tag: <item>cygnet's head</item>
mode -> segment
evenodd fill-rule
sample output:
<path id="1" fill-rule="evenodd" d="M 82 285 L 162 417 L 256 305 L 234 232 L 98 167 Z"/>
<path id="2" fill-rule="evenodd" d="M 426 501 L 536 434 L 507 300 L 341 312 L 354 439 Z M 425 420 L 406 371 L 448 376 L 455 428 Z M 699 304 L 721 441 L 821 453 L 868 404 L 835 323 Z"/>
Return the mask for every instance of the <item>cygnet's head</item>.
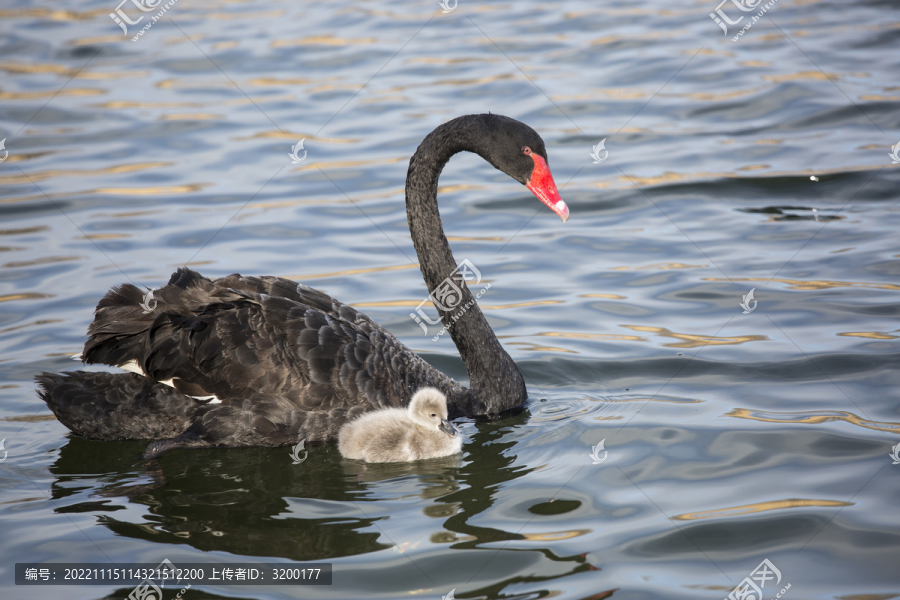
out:
<path id="1" fill-rule="evenodd" d="M 421 389 L 414 394 L 409 404 L 408 411 L 412 420 L 418 424 L 430 429 L 439 429 L 451 437 L 455 437 L 459 431 L 447 420 L 448 414 L 446 396 L 435 388 L 426 387 Z"/>

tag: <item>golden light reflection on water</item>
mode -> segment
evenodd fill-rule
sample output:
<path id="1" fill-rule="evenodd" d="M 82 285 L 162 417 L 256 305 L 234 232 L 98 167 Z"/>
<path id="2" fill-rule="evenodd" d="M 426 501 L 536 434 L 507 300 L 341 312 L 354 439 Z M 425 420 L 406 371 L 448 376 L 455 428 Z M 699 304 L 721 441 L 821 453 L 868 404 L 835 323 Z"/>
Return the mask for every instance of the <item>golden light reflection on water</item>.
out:
<path id="1" fill-rule="evenodd" d="M 171 78 L 154 83 L 154 86 L 163 89 L 199 90 L 206 91 L 217 88 L 221 88 L 234 89 L 234 84 L 229 81 L 212 81 L 206 80 L 202 81 L 194 80 L 185 80 L 177 78 Z"/>
<path id="2" fill-rule="evenodd" d="M 494 241 L 498 242 L 505 241 L 509 238 L 504 237 L 492 236 L 458 236 L 446 235 L 448 241 Z"/>
<path id="3" fill-rule="evenodd" d="M 52 154 L 54 152 L 48 151 L 40 151 L 42 152 L 24 153 L 17 153 L 14 155 L 9 155 L 4 162 L 10 163 L 23 162 Z"/>
<path id="4" fill-rule="evenodd" d="M 123 35 L 104 35 L 102 36 L 96 36 L 72 39 L 66 42 L 67 45 L 72 46 L 77 46 L 101 44 L 114 43 L 120 43 L 123 39 Z"/>
<path id="5" fill-rule="evenodd" d="M 32 292 L 30 293 L 20 293 L 16 294 L 0 295 L 0 303 L 4 302 L 26 300 L 50 298 L 55 297 L 52 295 Z"/>
<path id="6" fill-rule="evenodd" d="M 377 38 L 348 38 L 336 37 L 329 35 L 321 35 L 317 36 L 308 36 L 303 38 L 283 40 L 274 40 L 269 45 L 274 48 L 307 45 L 346 46 L 351 45 L 372 44 L 376 42 Z"/>
<path id="7" fill-rule="evenodd" d="M 873 94 L 866 94 L 858 96 L 860 100 L 871 101 L 884 101 L 895 102 L 900 101 L 900 96 L 889 96 Z"/>
<path id="8" fill-rule="evenodd" d="M 199 191 L 213 184 L 201 183 L 197 184 L 174 186 L 161 186 L 149 188 L 101 188 L 64 192 L 13 197 L 0 199 L 0 204 L 12 203 L 51 198 L 69 198 L 80 195 L 103 194 L 130 196 L 165 195 L 174 195 Z"/>
<path id="9" fill-rule="evenodd" d="M 215 120 L 224 118 L 224 115 L 209 113 L 170 113 L 168 114 L 160 115 L 160 120 L 170 121 L 187 120 Z"/>
<path id="10" fill-rule="evenodd" d="M 540 332 L 533 335 L 575 339 L 608 340 L 637 341 L 647 341 L 646 338 L 637 336 L 617 334 L 574 333 L 572 332 Z"/>
<path id="11" fill-rule="evenodd" d="M 108 11 L 104 9 L 85 11 L 74 11 L 43 8 L 29 8 L 25 9 L 0 9 L 0 18 L 17 18 L 30 17 L 48 20 L 59 21 L 85 21 L 92 20 L 100 16 L 105 15 Z"/>
<path id="12" fill-rule="evenodd" d="M 773 281 L 790 285 L 791 289 L 807 291 L 814 290 L 822 290 L 834 288 L 852 287 L 856 287 L 877 289 L 900 290 L 900 285 L 884 283 L 852 282 L 821 280 L 776 279 L 758 278 L 734 278 L 730 279 L 712 278 L 703 278 L 704 281 L 743 281 L 754 282 L 759 281 L 766 282 Z"/>
<path id="13" fill-rule="evenodd" d="M 346 270 L 325 273 L 297 275 L 288 275 L 283 277 L 293 280 L 302 280 L 315 279 L 353 275 L 364 273 L 383 272 L 389 271 L 410 269 L 419 267 L 418 263 L 411 264 L 390 266 L 366 268 Z M 417 306 L 418 304 L 412 305 Z"/>
<path id="14" fill-rule="evenodd" d="M 682 348 L 691 348 L 707 346 L 730 345 L 736 345 L 754 341 L 764 341 L 770 339 L 764 335 L 724 336 L 720 337 L 714 336 L 706 336 L 673 332 L 666 328 L 662 328 L 646 326 L 626 325 L 621 326 L 637 331 L 641 331 L 655 333 L 663 337 L 670 337 L 684 341 L 672 344 L 663 344 L 667 347 Z"/>
<path id="15" fill-rule="evenodd" d="M 477 57 L 479 58 L 470 57 L 454 58 L 430 57 L 413 57 L 404 61 L 408 64 L 432 64 L 449 65 L 476 62 L 480 64 L 485 63 L 493 63 L 498 62 L 498 59 Z"/>
<path id="16" fill-rule="evenodd" d="M 43 325 L 64 322 L 64 319 L 38 319 L 38 320 L 20 325 L 10 327 L 0 330 L 0 333 L 6 333 L 32 327 L 39 327 Z M 1 389 L 8 386 L 0 386 Z"/>
<path id="17" fill-rule="evenodd" d="M 35 182 L 57 177 L 72 176 L 86 176 L 109 175 L 129 173 L 169 166 L 175 164 L 170 162 L 151 162 L 117 166 L 95 169 L 71 170 L 50 170 L 31 173 L 24 175 L 11 175 L 0 177 L 0 184 L 15 184 Z"/>
<path id="18" fill-rule="evenodd" d="M 702 268 L 707 268 L 709 265 L 695 265 L 679 263 L 658 263 L 634 267 L 630 266 L 613 267 L 609 270 L 660 270 L 679 269 Z"/>
<path id="19" fill-rule="evenodd" d="M 410 102 L 410 98 L 400 95 L 392 95 L 386 96 L 382 95 L 378 95 L 378 96 L 362 99 L 361 103 L 368 104 L 372 104 L 388 102 L 406 103 Z"/>
<path id="20" fill-rule="evenodd" d="M 785 177 L 789 178 L 806 177 L 812 175 L 845 174 L 853 172 L 864 172 L 877 171 L 883 167 L 879 164 L 868 164 L 866 165 L 847 165 L 839 168 L 815 170 L 809 169 L 800 169 L 792 171 L 768 171 L 756 177 L 751 177 L 735 172 L 667 172 L 658 175 L 640 176 L 632 174 L 605 179 L 591 183 L 590 186 L 602 189 L 621 189 L 632 188 L 636 185 L 640 187 L 645 187 L 686 182 L 711 181 L 722 179 L 766 179 L 778 177 Z M 724 139 L 719 143 L 730 144 L 736 142 L 731 139 Z"/>
<path id="21" fill-rule="evenodd" d="M 32 63 L 0 62 L 0 70 L 16 74 L 55 74 L 72 78 L 96 80 L 107 80 L 140 77 L 146 77 L 149 73 L 145 71 L 131 70 L 113 71 L 88 71 L 59 64 L 47 63 Z"/>
<path id="22" fill-rule="evenodd" d="M 761 88 L 750 88 L 752 89 L 738 90 L 717 93 L 707 92 L 699 92 L 680 94 L 666 94 L 671 95 L 684 97 L 699 101 L 718 102 L 757 93 L 763 91 Z"/>
<path id="23" fill-rule="evenodd" d="M 522 350 L 536 352 L 542 351 L 551 352 L 558 352 L 580 354 L 576 351 L 557 347 L 540 345 L 528 342 L 507 342 L 508 345 L 522 346 Z"/>
<path id="24" fill-rule="evenodd" d="M 74 256 L 49 256 L 47 257 L 42 257 L 26 261 L 18 261 L 10 262 L 0 265 L 0 268 L 18 268 L 34 266 L 46 264 L 54 264 L 54 263 L 80 260 L 84 257 Z"/>
<path id="25" fill-rule="evenodd" d="M 708 518 L 725 517 L 791 508 L 808 507 L 838 507 L 851 506 L 855 503 L 830 500 L 806 499 L 786 499 L 782 500 L 762 502 L 745 505 L 678 515 L 670 518 L 680 520 L 696 520 Z"/>
<path id="26" fill-rule="evenodd" d="M 842 333 L 837 333 L 838 336 L 853 337 L 859 337 L 863 338 L 881 340 L 896 339 L 900 336 L 894 335 L 890 335 L 890 333 L 884 332 L 844 332 Z"/>
<path id="27" fill-rule="evenodd" d="M 108 194 L 132 196 L 163 195 L 173 195 L 200 191 L 204 188 L 214 184 L 208 183 L 200 183 L 196 184 L 167 186 L 161 186 L 142 188 L 123 188 L 119 187 L 101 188 L 97 188 L 80 192 L 82 194 Z"/>
<path id="28" fill-rule="evenodd" d="M 303 85 L 323 81 L 335 80 L 334 78 L 319 80 L 304 78 L 287 78 L 265 77 L 257 77 L 249 81 L 250 85 L 263 86 Z"/>
<path id="29" fill-rule="evenodd" d="M 483 185 L 465 184 L 460 184 L 456 185 L 447 185 L 438 187 L 438 193 L 440 194 L 451 193 L 460 191 L 481 190 L 488 189 L 488 187 Z M 497 239 L 506 239 L 504 238 L 494 238 Z"/>
<path id="30" fill-rule="evenodd" d="M 660 31 L 644 33 L 633 33 L 629 36 L 623 35 L 610 35 L 594 39 L 588 42 L 588 46 L 605 45 L 620 42 L 633 42 L 639 40 L 650 40 L 669 39 L 675 37 L 680 37 L 690 32 L 683 30 L 677 30 L 673 29 L 665 32 Z"/>
<path id="31" fill-rule="evenodd" d="M 78 69 L 66 66 L 46 63 L 28 63 L 0 62 L 0 71 L 5 71 L 9 73 L 24 74 L 47 73 L 72 76 L 78 73 Z"/>
<path id="32" fill-rule="evenodd" d="M 354 303 L 350 306 L 359 307 L 413 307 L 426 306 L 433 307 L 433 303 L 430 300 L 423 303 L 421 300 L 395 300 L 391 301 L 381 301 Z M 500 305 L 478 305 L 483 310 L 499 310 L 542 305 L 562 303 L 564 301 L 551 301 L 538 301 L 515 303 Z M 326 276 L 337 276 L 347 274 L 352 274 L 385 270 L 390 270 L 393 268 L 379 268 L 375 269 L 361 269 L 346 271 L 341 271 L 330 274 L 323 274 L 315 277 L 309 276 L 301 278 L 310 279 Z M 298 277 L 287 277 L 290 279 L 302 279 Z M 395 267 L 392 269 L 408 268 L 410 267 Z"/>
<path id="33" fill-rule="evenodd" d="M 232 13 L 224 12 L 207 12 L 203 13 L 203 19 L 232 20 L 238 19 L 242 20 L 259 19 L 276 19 L 285 15 L 285 10 L 271 10 L 267 11 L 259 11 L 237 12 Z"/>
<path id="34" fill-rule="evenodd" d="M 557 300 L 545 300 L 543 301 L 535 301 L 497 305 L 478 305 L 484 310 L 501 310 L 513 308 L 547 305 L 561 304 L 565 301 Z"/>
<path id="35" fill-rule="evenodd" d="M 548 532 L 537 534 L 522 534 L 524 539 L 530 541 L 555 541 L 569 539 L 590 534 L 594 530 L 586 529 L 578 529 L 574 530 L 553 532 Z"/>
<path id="36" fill-rule="evenodd" d="M 853 77 L 868 77 L 868 73 L 850 73 L 846 74 L 834 73 L 826 73 L 822 71 L 804 71 L 782 75 L 764 75 L 763 80 L 779 83 L 787 81 L 810 80 L 817 80 L 832 81 L 846 75 Z"/>
<path id="37" fill-rule="evenodd" d="M 266 210 L 273 208 L 281 208 L 293 206 L 308 205 L 317 205 L 358 203 L 374 199 L 383 199 L 402 195 L 404 191 L 401 187 L 397 189 L 384 192 L 376 192 L 368 194 L 354 194 L 352 199 L 342 196 L 337 196 L 327 199 L 317 198 L 301 200 L 266 201 L 250 204 L 245 208 Z"/>
<path id="38" fill-rule="evenodd" d="M 467 79 L 449 79 L 437 80 L 426 83 L 420 83 L 394 86 L 385 90 L 381 93 L 388 94 L 405 91 L 411 89 L 423 87 L 429 87 L 437 85 L 443 85 L 467 87 L 478 85 L 483 85 L 499 81 L 515 79 L 514 74 L 501 74 Z"/>
<path id="39" fill-rule="evenodd" d="M 31 100 L 43 98 L 52 98 L 58 96 L 80 96 L 101 95 L 106 91 L 90 88 L 65 88 L 62 90 L 52 90 L 28 92 L 5 92 L 0 89 L 0 100 Z"/>
<path id="40" fill-rule="evenodd" d="M 109 101 L 104 103 L 92 104 L 91 107 L 114 109 L 154 109 L 177 108 L 201 108 L 211 106 L 240 106 L 265 102 L 290 100 L 294 99 L 294 95 L 282 94 L 284 95 L 249 98 L 242 98 L 218 101 L 202 102 L 189 102 L 185 101 L 173 102 L 147 102 L 125 101 Z"/>
<path id="41" fill-rule="evenodd" d="M 125 234 L 107 233 L 105 234 L 91 234 L 82 236 L 82 239 L 96 240 L 109 239 L 121 239 L 128 238 L 132 237 L 131 234 Z"/>
<path id="42" fill-rule="evenodd" d="M 310 134 L 287 132 L 275 130 L 269 130 L 249 136 L 233 138 L 237 141 L 242 141 L 261 138 L 264 139 L 284 139 L 291 140 L 295 142 L 300 139 L 311 140 L 332 143 L 357 143 L 361 140 L 353 138 L 336 138 L 320 137 Z"/>
<path id="43" fill-rule="evenodd" d="M 596 100 L 598 96 L 611 99 L 624 100 L 631 100 L 645 98 L 648 94 L 647 92 L 638 88 L 600 88 L 593 91 L 589 94 L 554 95 L 554 99 L 558 98 L 562 100 L 586 100 L 584 99 Z"/>
<path id="44" fill-rule="evenodd" d="M 338 84 L 323 84 L 307 88 L 305 91 L 307 95 L 324 92 L 339 91 L 351 91 L 355 92 L 362 89 L 362 85 L 353 83 L 342 83 Z"/>
<path id="45" fill-rule="evenodd" d="M 819 424 L 828 422 L 841 421 L 865 428 L 874 430 L 900 433 L 900 423 L 890 422 L 880 422 L 864 419 L 853 413 L 845 411 L 809 411 L 787 412 L 761 411 L 741 408 L 737 408 L 723 416 L 783 424 Z"/>
<path id="46" fill-rule="evenodd" d="M 0 230 L 0 235 L 17 235 L 33 233 L 49 230 L 49 226 L 42 225 L 38 226 L 24 228 L 10 229 Z"/>
<path id="47" fill-rule="evenodd" d="M 386 307 L 417 307 L 421 306 L 434 307 L 433 303 L 430 301 L 423 302 L 414 300 L 397 300 L 393 301 L 384 301 L 364 302 L 354 303 L 350 306 L 359 307 L 377 307 L 381 308 Z"/>

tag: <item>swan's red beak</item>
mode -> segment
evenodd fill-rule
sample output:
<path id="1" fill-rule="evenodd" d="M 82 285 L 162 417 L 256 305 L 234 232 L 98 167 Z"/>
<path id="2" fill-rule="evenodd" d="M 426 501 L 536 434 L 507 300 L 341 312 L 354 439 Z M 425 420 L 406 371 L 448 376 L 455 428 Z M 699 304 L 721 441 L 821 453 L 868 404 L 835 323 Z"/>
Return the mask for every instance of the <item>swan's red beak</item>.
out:
<path id="1" fill-rule="evenodd" d="M 531 155 L 535 164 L 532 174 L 526 186 L 532 193 L 555 213 L 565 222 L 569 217 L 569 211 L 567 206 L 560 196 L 546 161 L 539 154 L 533 153 Z"/>

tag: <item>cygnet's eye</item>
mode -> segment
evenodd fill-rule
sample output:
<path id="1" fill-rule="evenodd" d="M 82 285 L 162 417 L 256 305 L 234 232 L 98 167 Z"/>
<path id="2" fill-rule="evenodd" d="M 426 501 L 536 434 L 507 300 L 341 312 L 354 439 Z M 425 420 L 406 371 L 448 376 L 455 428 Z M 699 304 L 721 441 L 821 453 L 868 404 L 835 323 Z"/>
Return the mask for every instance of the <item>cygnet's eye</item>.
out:
<path id="1" fill-rule="evenodd" d="M 436 414 L 433 413 L 429 416 L 433 417 L 436 417 Z"/>

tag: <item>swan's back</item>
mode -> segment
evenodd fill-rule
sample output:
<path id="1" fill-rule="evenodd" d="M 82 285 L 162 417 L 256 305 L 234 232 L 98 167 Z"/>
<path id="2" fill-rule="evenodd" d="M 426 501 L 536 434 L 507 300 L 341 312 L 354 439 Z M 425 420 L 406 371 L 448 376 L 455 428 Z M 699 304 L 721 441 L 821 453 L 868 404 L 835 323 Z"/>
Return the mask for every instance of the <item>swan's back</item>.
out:
<path id="1" fill-rule="evenodd" d="M 46 374 L 41 378 L 42 396 L 55 412 L 68 412 L 67 426 L 76 433 L 95 439 L 159 439 L 161 430 L 184 432 L 174 439 L 148 447 L 149 456 L 175 447 L 264 445 L 273 446 L 335 439 L 343 423 L 370 410 L 406 406 L 417 386 L 430 385 L 449 395 L 464 396 L 467 390 L 417 356 L 382 327 L 362 313 L 311 287 L 278 277 L 244 277 L 236 274 L 213 281 L 183 267 L 173 274 L 167 285 L 154 291 L 153 302 L 145 302 L 145 292 L 130 283 L 111 289 L 98 305 L 83 354 L 84 362 L 129 368 L 170 391 L 146 392 L 177 397 L 182 422 L 153 423 L 140 417 L 147 412 L 126 396 L 105 402 L 125 389 L 123 373 L 102 380 L 83 372 L 67 376 Z M 94 410 L 119 416 L 104 420 L 99 429 L 86 411 L 65 410 L 76 396 L 82 404 L 87 396 L 95 400 Z"/>

